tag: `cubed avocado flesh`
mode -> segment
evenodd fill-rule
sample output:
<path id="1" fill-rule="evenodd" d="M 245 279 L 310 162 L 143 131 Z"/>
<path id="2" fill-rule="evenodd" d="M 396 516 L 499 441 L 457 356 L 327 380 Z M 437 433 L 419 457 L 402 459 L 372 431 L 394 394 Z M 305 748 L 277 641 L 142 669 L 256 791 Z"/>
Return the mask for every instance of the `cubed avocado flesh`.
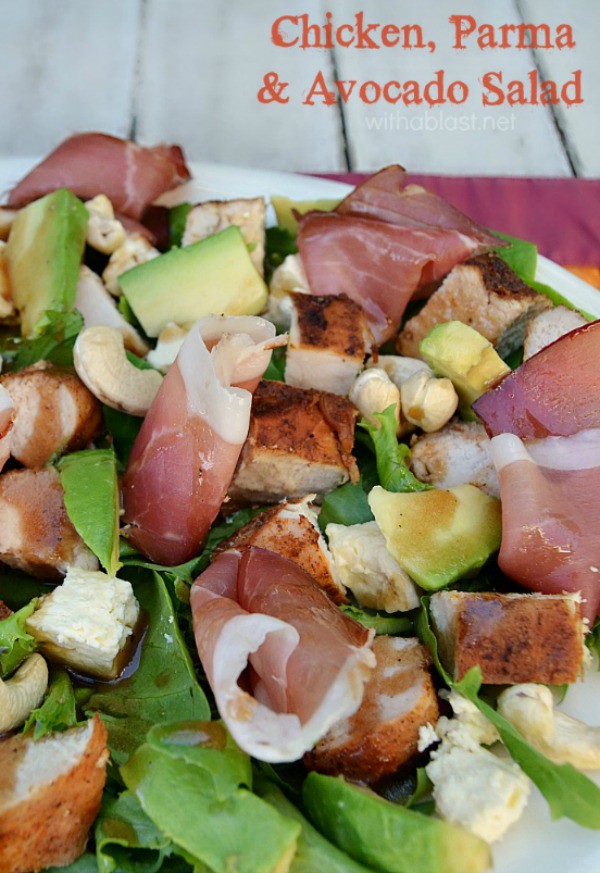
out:
<path id="1" fill-rule="evenodd" d="M 501 502 L 472 485 L 461 485 L 447 490 L 435 489 L 421 492 L 403 493 L 388 492 L 378 485 L 371 490 L 368 500 L 376 521 L 385 538 L 387 549 L 409 576 L 426 590 L 437 590 L 450 584 L 483 565 L 490 556 L 499 549 L 501 538 Z"/>
<path id="2" fill-rule="evenodd" d="M 253 264 L 239 227 L 232 226 L 219 233 L 182 248 L 174 248 L 159 257 L 135 267 L 119 276 L 119 284 L 133 311 L 148 336 L 156 337 L 169 321 L 184 327 L 209 314 L 252 315 L 259 313 L 267 302 L 268 290 Z"/>
<path id="3" fill-rule="evenodd" d="M 306 778 L 303 789 L 304 806 L 313 824 L 332 842 L 356 860 L 372 869 L 392 873 L 481 873 L 491 867 L 491 850 L 484 840 L 458 827 L 390 802 L 369 791 L 350 784 L 340 777 L 326 776 L 312 772 Z"/>
<path id="4" fill-rule="evenodd" d="M 276 213 L 278 225 L 289 231 L 292 235 L 296 235 L 298 228 L 298 224 L 296 219 L 293 214 L 294 210 L 302 215 L 313 210 L 329 212 L 333 210 L 341 200 L 337 199 L 322 199 L 302 201 L 294 201 L 288 198 L 281 196 L 272 196 L 270 199 Z"/>
<path id="5" fill-rule="evenodd" d="M 21 331 L 24 336 L 32 336 L 43 326 L 45 310 L 66 311 L 73 307 L 85 242 L 88 218 L 87 208 L 67 189 L 59 189 L 31 203 L 19 211 L 12 226 L 6 251 L 12 296 L 21 316 Z"/>
<path id="6" fill-rule="evenodd" d="M 461 413 L 464 417 L 472 419 L 476 417 L 471 408 L 471 404 L 504 376 L 511 372 L 510 368 L 499 356 L 490 342 L 473 328 L 459 321 L 437 324 L 424 338 L 420 344 L 420 353 L 437 375 L 448 377 L 452 382 L 459 396 Z"/>

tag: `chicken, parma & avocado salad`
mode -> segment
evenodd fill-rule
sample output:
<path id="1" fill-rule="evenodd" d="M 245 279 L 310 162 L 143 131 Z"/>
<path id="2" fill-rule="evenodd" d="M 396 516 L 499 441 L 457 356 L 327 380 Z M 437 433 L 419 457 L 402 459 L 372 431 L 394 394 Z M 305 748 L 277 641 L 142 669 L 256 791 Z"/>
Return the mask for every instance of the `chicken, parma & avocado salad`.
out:
<path id="1" fill-rule="evenodd" d="M 205 873 L 359 873 L 478 873 L 493 866 L 493 846 L 522 815 L 535 785 L 553 813 L 589 829 L 600 829 L 600 788 L 586 772 L 600 768 L 600 729 L 562 713 L 559 699 L 589 670 L 600 643 L 600 323 L 536 280 L 535 245 L 490 232 L 391 165 L 370 177 L 340 201 L 295 202 L 273 195 L 277 224 L 269 226 L 264 198 L 156 205 L 159 197 L 191 176 L 179 147 L 145 148 L 101 134 L 80 134 L 64 142 L 12 189 L 0 213 L 0 865 L 2 873 L 63 869 L 78 873 Z"/>

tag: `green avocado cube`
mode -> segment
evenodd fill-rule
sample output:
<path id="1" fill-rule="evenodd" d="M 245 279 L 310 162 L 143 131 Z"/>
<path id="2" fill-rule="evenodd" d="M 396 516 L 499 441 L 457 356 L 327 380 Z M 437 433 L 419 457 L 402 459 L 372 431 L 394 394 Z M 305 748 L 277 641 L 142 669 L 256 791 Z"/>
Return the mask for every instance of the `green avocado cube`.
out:
<path id="1" fill-rule="evenodd" d="M 331 841 L 350 856 L 370 869 L 392 873 L 481 873 L 491 867 L 491 853 L 488 844 L 479 837 L 449 823 L 389 802 L 371 791 L 349 783 L 340 777 L 326 776 L 312 772 L 307 776 L 303 788 L 304 807 L 313 824 Z"/>
<path id="2" fill-rule="evenodd" d="M 232 226 L 220 232 L 183 248 L 174 248 L 162 255 L 135 267 L 119 276 L 119 284 L 136 317 L 149 337 L 156 337 L 170 321 L 182 326 L 190 325 L 200 318 L 210 314 L 241 315 L 256 315 L 264 308 L 268 295 L 267 287 L 253 264 L 239 227 Z"/>
<path id="3" fill-rule="evenodd" d="M 278 225 L 289 231 L 294 237 L 298 230 L 298 223 L 294 215 L 294 211 L 302 215 L 311 211 L 321 211 L 328 212 L 333 210 L 339 203 L 340 199 L 321 199 L 302 201 L 294 201 L 286 197 L 273 195 L 270 199 L 276 213 Z"/>
<path id="4" fill-rule="evenodd" d="M 458 321 L 437 324 L 422 340 L 419 347 L 421 355 L 437 375 L 450 378 L 459 396 L 461 413 L 464 417 L 472 420 L 477 418 L 471 409 L 471 404 L 504 376 L 511 372 L 510 367 L 500 358 L 490 341 L 471 327 Z"/>
<path id="5" fill-rule="evenodd" d="M 31 203 L 19 211 L 12 226 L 6 250 L 10 284 L 12 296 L 21 318 L 21 331 L 24 336 L 33 336 L 43 327 L 45 310 L 67 311 L 73 308 L 79 274 L 85 243 L 88 218 L 88 211 L 78 198 L 66 189 L 59 189 Z"/>
<path id="6" fill-rule="evenodd" d="M 472 485 L 462 485 L 446 490 L 436 489 L 420 492 L 394 493 L 377 486 L 371 490 L 368 500 L 376 521 L 385 538 L 388 551 L 411 578 L 426 590 L 438 590 L 456 581 L 472 571 L 481 567 L 500 546 L 501 536 L 501 509 L 499 501 Z"/>

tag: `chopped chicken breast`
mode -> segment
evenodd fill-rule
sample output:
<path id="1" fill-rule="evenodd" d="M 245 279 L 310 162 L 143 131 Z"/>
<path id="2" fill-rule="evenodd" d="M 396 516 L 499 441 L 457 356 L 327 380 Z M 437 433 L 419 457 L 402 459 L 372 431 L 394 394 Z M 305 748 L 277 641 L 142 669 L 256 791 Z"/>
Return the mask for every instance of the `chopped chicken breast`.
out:
<path id="1" fill-rule="evenodd" d="M 78 535 L 68 517 L 64 503 L 64 497 L 59 475 L 54 467 L 39 469 L 21 469 L 3 473 L 0 477 L 0 560 L 10 566 L 49 580 L 58 579 L 72 566 L 95 571 L 98 567 L 97 560 Z"/>
<path id="2" fill-rule="evenodd" d="M 304 763 L 309 769 L 336 775 L 341 774 L 352 780 L 373 783 L 392 773 L 417 753 L 420 727 L 437 719 L 439 713 L 437 696 L 431 679 L 429 651 L 415 638 L 377 636 L 372 644 L 377 663 L 372 677 L 366 684 L 361 706 L 355 714 L 338 722 L 314 748 L 304 756 Z"/>
<path id="3" fill-rule="evenodd" d="M 360 371 L 369 348 L 367 342 L 367 328 L 364 312 L 361 307 L 345 295 L 335 296 L 319 296 L 291 292 L 290 296 L 292 305 L 292 312 L 285 375 L 286 383 L 297 387 L 312 388 L 346 396 Z"/>
<path id="4" fill-rule="evenodd" d="M 260 383 L 254 395 L 248 436 L 229 492 L 230 498 L 259 503 L 272 503 L 287 497 L 300 497 L 308 493 L 315 493 L 319 499 L 339 485 L 351 479 L 355 482 L 359 475 L 352 454 L 356 409 L 347 399 L 329 393 L 297 388 L 278 382 L 265 380 Z"/>
<path id="5" fill-rule="evenodd" d="M 418 314 L 407 321 L 397 340 L 397 349 L 401 355 L 419 356 L 419 343 L 436 324 L 456 320 L 471 326 L 492 343 L 501 357 L 522 345 L 528 322 L 545 309 L 551 307 L 551 301 L 528 286 L 495 254 L 480 255 L 454 267 Z"/>
<path id="6" fill-rule="evenodd" d="M 444 489 L 466 484 L 475 485 L 491 496 L 500 497 L 500 491 L 498 477 L 491 457 L 490 440 L 482 424 L 474 422 L 465 422 L 455 419 L 439 431 L 414 438 L 411 444 L 410 467 L 416 477 L 422 481 Z"/>
<path id="7" fill-rule="evenodd" d="M 106 769 L 109 753 L 106 745 L 107 731 L 97 715 L 84 725 L 34 741 L 31 735 L 16 734 L 0 741 L 0 868 L 3 873 L 25 873 L 69 865 L 83 853 L 91 826 L 99 811 L 106 775 Z"/>
<path id="8" fill-rule="evenodd" d="M 575 595 L 504 594 L 473 592 L 443 591 L 432 595 L 430 603 L 432 623 L 438 640 L 442 662 L 458 681 L 473 667 L 478 665 L 482 668 L 483 682 L 489 684 L 510 684 L 528 682 L 558 685 L 577 681 L 581 673 L 584 654 L 583 627 L 580 598 Z"/>
<path id="9" fill-rule="evenodd" d="M 416 608 L 419 604 L 419 597 L 414 583 L 387 550 L 384 537 L 375 521 L 353 525 L 329 524 L 326 529 L 329 545 L 341 582 L 350 589 L 361 606 L 389 612 L 407 611 Z"/>
<path id="10" fill-rule="evenodd" d="M 346 602 L 345 590 L 324 538 L 318 526 L 317 515 L 312 506 L 313 494 L 301 499 L 287 501 L 263 512 L 239 530 L 234 535 L 219 546 L 218 552 L 232 548 L 237 549 L 253 546 L 266 549 L 294 561 L 313 577 L 336 603 Z"/>
<path id="11" fill-rule="evenodd" d="M 578 312 L 561 305 L 542 312 L 528 324 L 524 344 L 524 360 L 526 360 L 567 333 L 585 324 L 586 320 Z"/>
<path id="12" fill-rule="evenodd" d="M 0 383 L 10 394 L 16 409 L 11 438 L 11 455 L 27 467 L 41 466 L 62 453 L 81 449 L 98 433 L 102 423 L 102 406 L 75 374 L 57 369 L 45 362 L 39 362 L 31 367 L 0 377 Z"/>
<path id="13" fill-rule="evenodd" d="M 238 226 L 247 245 L 251 246 L 250 257 L 260 276 L 264 274 L 266 206 L 264 198 L 240 199 L 225 201 L 210 201 L 201 203 L 193 207 L 188 214 L 182 241 L 183 246 L 202 240 L 231 226 Z"/>

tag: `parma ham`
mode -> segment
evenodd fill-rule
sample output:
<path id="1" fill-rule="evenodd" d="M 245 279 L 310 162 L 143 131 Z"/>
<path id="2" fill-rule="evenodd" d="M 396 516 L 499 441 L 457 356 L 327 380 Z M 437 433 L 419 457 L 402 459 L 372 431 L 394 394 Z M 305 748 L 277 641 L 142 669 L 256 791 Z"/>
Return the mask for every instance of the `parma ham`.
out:
<path id="1" fill-rule="evenodd" d="M 511 432 L 524 440 L 539 439 L 549 436 L 570 436 L 582 430 L 600 427 L 600 319 L 571 331 L 530 358 L 494 388 L 483 395 L 475 403 L 473 408 L 482 420 L 490 436 Z"/>
<path id="2" fill-rule="evenodd" d="M 499 474 L 502 502 L 503 532 L 499 564 L 504 573 L 531 590 L 547 594 L 560 594 L 564 592 L 580 592 L 583 600 L 582 613 L 592 623 L 600 610 L 600 537 L 596 534 L 600 527 L 600 427 L 568 436 L 550 437 L 525 444 L 518 436 L 508 433 L 494 437 L 491 442 L 492 455 Z"/>
<path id="3" fill-rule="evenodd" d="M 458 263 L 499 244 L 499 240 L 472 221 L 444 200 L 415 185 L 403 187 L 404 169 L 393 165 L 376 174 L 362 184 L 331 213 L 311 212 L 299 218 L 298 247 L 312 292 L 319 295 L 347 295 L 364 308 L 375 342 L 380 343 L 391 337 L 398 328 L 406 305 L 417 289 L 442 278 Z"/>
<path id="4" fill-rule="evenodd" d="M 223 502 L 248 431 L 252 393 L 270 360 L 271 349 L 286 342 L 286 337 L 275 337 L 275 327 L 261 318 L 208 316 L 197 322 L 185 339 L 175 363 L 171 366 L 147 415 L 133 447 L 123 481 L 124 514 L 132 544 L 155 562 L 174 565 L 192 558 L 198 551 Z"/>
<path id="5" fill-rule="evenodd" d="M 196 581 L 190 592 L 195 637 L 201 662 L 211 685 L 220 714 L 236 742 L 247 752 L 258 759 L 275 763 L 296 760 L 312 747 L 337 721 L 354 713 L 362 701 L 363 687 L 375 665 L 375 657 L 370 649 L 373 633 L 342 613 L 313 578 L 297 564 L 277 554 L 255 547 L 221 553 Z"/>
<path id="6" fill-rule="evenodd" d="M 12 398 L 6 389 L 0 384 L 0 472 L 9 458 L 11 451 L 12 433 L 13 423 L 15 415 L 15 409 Z"/>
<path id="7" fill-rule="evenodd" d="M 176 145 L 161 145 L 149 148 L 102 133 L 84 133 L 72 136 L 63 142 L 18 183 L 10 193 L 8 201 L 10 206 L 20 207 L 59 188 L 67 188 L 80 197 L 87 200 L 101 193 L 109 198 L 117 212 L 138 222 L 146 207 L 163 193 L 190 178 L 182 149 Z"/>

